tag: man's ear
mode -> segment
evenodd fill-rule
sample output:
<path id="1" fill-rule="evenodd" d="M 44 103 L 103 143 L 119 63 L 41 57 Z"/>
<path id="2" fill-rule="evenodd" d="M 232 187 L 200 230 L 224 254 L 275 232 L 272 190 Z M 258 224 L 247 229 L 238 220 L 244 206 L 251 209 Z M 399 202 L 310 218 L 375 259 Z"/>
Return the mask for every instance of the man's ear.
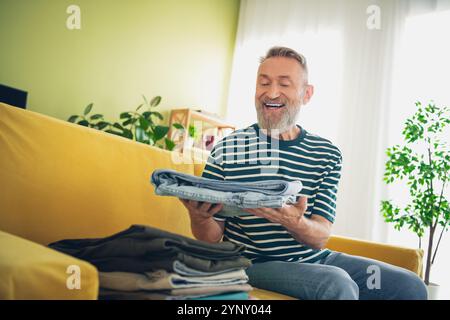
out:
<path id="1" fill-rule="evenodd" d="M 310 100 L 314 93 L 314 86 L 308 84 L 304 89 L 305 91 L 303 97 L 302 103 L 303 105 L 307 104 Z"/>

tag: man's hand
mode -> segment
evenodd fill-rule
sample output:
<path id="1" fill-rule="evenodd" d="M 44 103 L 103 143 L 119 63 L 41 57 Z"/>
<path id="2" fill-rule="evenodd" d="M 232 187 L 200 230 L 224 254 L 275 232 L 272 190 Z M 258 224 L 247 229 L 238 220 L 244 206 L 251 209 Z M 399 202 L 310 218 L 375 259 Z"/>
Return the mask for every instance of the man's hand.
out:
<path id="1" fill-rule="evenodd" d="M 192 232 L 196 239 L 206 241 L 212 243 L 216 243 L 221 240 L 223 235 L 225 222 L 212 219 L 213 215 L 217 213 L 222 210 L 224 204 L 215 204 L 203 202 L 194 201 L 190 200 L 179 199 L 187 209 L 189 213 L 191 222 L 191 228 Z"/>
<path id="2" fill-rule="evenodd" d="M 295 204 L 291 205 L 286 205 L 281 208 L 264 208 L 248 209 L 244 209 L 244 211 L 266 219 L 274 223 L 278 223 L 289 229 L 296 227 L 299 223 L 307 209 L 307 197 L 301 196 Z"/>
<path id="3" fill-rule="evenodd" d="M 179 199 L 183 204 L 189 212 L 191 219 L 198 221 L 205 220 L 210 218 L 217 213 L 223 209 L 223 204 L 214 204 L 206 202 L 192 201 L 194 200 Z"/>
<path id="4" fill-rule="evenodd" d="M 276 209 L 268 208 L 246 209 L 245 211 L 266 219 L 274 223 L 278 223 L 285 227 L 288 232 L 300 243 L 305 244 L 314 249 L 323 249 L 326 245 L 331 232 L 332 223 L 325 218 L 319 215 L 313 215 L 307 218 L 304 215 L 307 208 L 307 197 L 300 197 L 296 204 L 284 206 L 286 207 Z"/>

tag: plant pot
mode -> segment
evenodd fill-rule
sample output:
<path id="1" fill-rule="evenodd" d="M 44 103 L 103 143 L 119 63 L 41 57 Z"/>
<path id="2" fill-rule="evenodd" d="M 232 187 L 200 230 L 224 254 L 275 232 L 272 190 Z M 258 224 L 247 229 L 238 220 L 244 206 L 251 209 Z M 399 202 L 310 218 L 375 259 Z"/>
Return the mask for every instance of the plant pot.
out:
<path id="1" fill-rule="evenodd" d="M 428 286 L 427 285 L 428 295 L 428 300 L 439 300 L 440 285 L 433 283 L 430 282 Z"/>

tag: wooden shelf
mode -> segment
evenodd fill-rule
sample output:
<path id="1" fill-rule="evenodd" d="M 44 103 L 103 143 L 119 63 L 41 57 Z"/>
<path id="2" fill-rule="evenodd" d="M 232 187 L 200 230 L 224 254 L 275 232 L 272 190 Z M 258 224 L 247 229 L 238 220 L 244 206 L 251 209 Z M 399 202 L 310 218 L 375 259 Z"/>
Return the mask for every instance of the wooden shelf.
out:
<path id="1" fill-rule="evenodd" d="M 187 148 L 195 148 L 195 147 L 188 145 L 188 129 L 191 124 L 201 123 L 201 128 L 196 127 L 201 130 L 200 134 L 200 138 L 203 142 L 203 133 L 207 130 L 213 129 L 213 131 L 217 130 L 216 137 L 213 144 L 217 143 L 217 139 L 223 137 L 225 133 L 224 131 L 230 129 L 234 131 L 236 127 L 232 124 L 228 123 L 213 115 L 199 111 L 187 108 L 183 109 L 176 109 L 172 110 L 170 116 L 168 137 L 176 143 L 179 149 L 183 150 Z M 181 124 L 185 129 L 180 136 L 180 130 L 173 127 L 175 123 Z M 204 147 L 202 142 L 202 149 L 196 148 L 200 150 L 209 153 L 205 146 Z"/>
<path id="2" fill-rule="evenodd" d="M 225 122 L 215 117 L 205 113 L 193 110 L 190 111 L 191 119 L 195 119 L 206 122 L 211 125 L 220 128 L 230 128 L 235 129 L 235 126 L 231 124 Z"/>

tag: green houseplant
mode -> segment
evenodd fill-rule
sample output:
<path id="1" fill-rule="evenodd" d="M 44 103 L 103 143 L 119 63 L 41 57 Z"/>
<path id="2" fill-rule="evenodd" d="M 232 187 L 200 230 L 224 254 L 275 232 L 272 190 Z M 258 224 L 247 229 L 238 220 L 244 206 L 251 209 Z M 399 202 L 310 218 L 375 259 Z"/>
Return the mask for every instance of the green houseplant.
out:
<path id="1" fill-rule="evenodd" d="M 195 142 L 199 137 L 200 136 L 199 131 L 195 126 L 191 124 L 188 128 L 188 133 L 187 142 L 186 142 L 188 147 L 192 147 L 193 146 Z"/>
<path id="2" fill-rule="evenodd" d="M 406 226 L 418 236 L 420 249 L 422 245 L 422 239 L 428 230 L 428 239 L 425 278 L 425 283 L 430 286 L 430 278 L 431 268 L 435 260 L 443 234 L 448 230 L 450 218 L 450 206 L 445 194 L 448 187 L 450 167 L 450 158 L 449 147 L 446 142 L 441 140 L 446 128 L 450 123 L 449 107 L 438 107 L 433 102 L 424 107 L 420 102 L 416 102 L 417 109 L 413 116 L 407 119 L 402 134 L 406 143 L 402 146 L 396 145 L 387 149 L 388 160 L 385 167 L 384 181 L 388 184 L 401 180 L 406 180 L 409 188 L 410 201 L 404 208 L 400 208 L 391 201 L 386 200 L 381 202 L 382 211 L 385 221 L 395 223 L 394 227 L 398 230 Z M 437 243 L 435 243 L 439 228 L 441 228 Z"/>
<path id="3" fill-rule="evenodd" d="M 197 128 L 193 125 L 189 125 L 188 132 L 189 136 L 195 140 L 199 137 L 199 132 Z"/>
<path id="4" fill-rule="evenodd" d="M 143 102 L 133 111 L 122 112 L 119 117 L 120 121 L 112 123 L 105 120 L 103 114 L 97 114 L 89 115 L 93 107 L 93 103 L 87 105 L 82 115 L 73 115 L 69 117 L 68 121 L 81 125 L 110 133 L 143 143 L 171 150 L 175 147 L 175 143 L 166 136 L 170 127 L 157 124 L 158 119 L 163 120 L 162 114 L 154 110 L 161 103 L 161 96 L 156 96 L 149 101 L 143 94 Z"/>

